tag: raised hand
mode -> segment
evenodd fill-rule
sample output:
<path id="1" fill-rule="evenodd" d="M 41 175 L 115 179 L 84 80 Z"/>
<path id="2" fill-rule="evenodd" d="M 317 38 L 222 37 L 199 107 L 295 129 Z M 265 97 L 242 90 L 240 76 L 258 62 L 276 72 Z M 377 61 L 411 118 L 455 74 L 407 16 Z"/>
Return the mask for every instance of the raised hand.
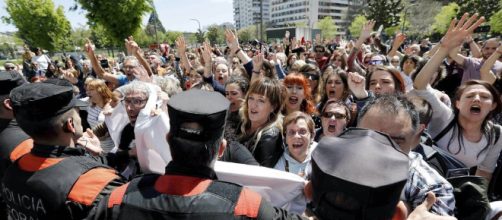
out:
<path id="1" fill-rule="evenodd" d="M 99 139 L 96 137 L 91 129 L 87 129 L 87 131 L 83 133 L 82 137 L 80 137 L 77 141 L 77 143 L 84 147 L 84 149 L 94 155 L 98 155 L 102 153 L 103 151 L 102 147 L 101 147 Z"/>
<path id="2" fill-rule="evenodd" d="M 411 212 L 407 219 L 410 220 L 420 220 L 424 219 L 431 220 L 453 220 L 457 219 L 455 217 L 447 216 L 440 216 L 430 213 L 428 210 L 432 207 L 436 200 L 434 193 L 430 192 L 429 192 L 424 202 L 420 205 L 415 208 L 413 212 Z"/>
<path id="3" fill-rule="evenodd" d="M 297 47 L 297 42 L 296 37 L 293 37 L 291 41 L 291 49 L 296 49 Z"/>
<path id="4" fill-rule="evenodd" d="M 175 43 L 178 50 L 178 53 L 181 54 L 185 54 L 186 52 L 186 43 L 184 38 L 183 35 L 181 35 L 176 39 Z"/>
<path id="5" fill-rule="evenodd" d="M 263 66 L 264 56 L 261 52 L 252 57 L 253 65 L 253 71 L 254 73 L 258 73 L 262 68 Z"/>
<path id="6" fill-rule="evenodd" d="M 365 77 L 360 75 L 360 74 L 353 72 L 349 72 L 348 75 L 348 87 L 355 97 L 361 99 L 361 98 L 365 98 L 369 95 L 368 94 L 366 90 L 366 81 Z"/>
<path id="7" fill-rule="evenodd" d="M 130 36 L 126 39 L 125 40 L 125 44 L 127 49 L 130 54 L 134 54 L 135 53 L 140 49 L 138 45 L 134 40 L 132 36 Z"/>
<path id="8" fill-rule="evenodd" d="M 451 50 L 461 44 L 467 36 L 471 35 L 473 31 L 483 23 L 485 19 L 484 17 L 478 18 L 478 14 L 475 14 L 468 19 L 469 14 L 465 13 L 457 23 L 457 19 L 453 19 L 450 23 L 450 27 L 444 36 L 441 42 L 441 46 Z"/>
<path id="9" fill-rule="evenodd" d="M 95 45 L 94 47 L 94 45 L 90 39 L 86 39 L 86 44 L 85 42 L 84 48 L 85 50 L 88 55 L 94 52 Z"/>
<path id="10" fill-rule="evenodd" d="M 235 54 L 235 52 L 239 49 L 239 45 L 238 38 L 236 33 L 229 29 L 226 29 L 225 32 L 225 36 L 227 45 L 231 50 L 231 52 Z"/>
<path id="11" fill-rule="evenodd" d="M 370 20 L 365 24 L 363 26 L 360 35 L 359 39 L 363 41 L 364 41 L 370 37 L 374 27 L 375 23 L 375 21 L 374 20 Z"/>
<path id="12" fill-rule="evenodd" d="M 399 48 L 397 47 L 399 47 L 403 44 L 406 39 L 406 35 L 402 33 L 398 33 L 395 38 L 393 43 L 393 47 Z"/>
<path id="13" fill-rule="evenodd" d="M 206 66 L 211 64 L 212 60 L 211 53 L 211 48 L 208 41 L 205 41 L 203 44 L 203 50 L 201 51 L 203 60 L 206 65 Z"/>

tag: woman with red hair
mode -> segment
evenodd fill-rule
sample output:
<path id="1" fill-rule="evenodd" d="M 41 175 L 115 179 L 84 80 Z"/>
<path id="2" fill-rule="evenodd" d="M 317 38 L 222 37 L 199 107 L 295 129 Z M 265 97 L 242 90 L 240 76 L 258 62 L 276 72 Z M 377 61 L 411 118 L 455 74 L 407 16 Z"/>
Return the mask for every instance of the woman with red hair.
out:
<path id="1" fill-rule="evenodd" d="M 308 79 L 301 74 L 297 73 L 291 73 L 285 77 L 283 83 L 287 91 L 283 115 L 287 115 L 295 111 L 300 111 L 310 115 L 314 114 L 316 110 L 314 105 L 313 100 L 311 89 Z"/>

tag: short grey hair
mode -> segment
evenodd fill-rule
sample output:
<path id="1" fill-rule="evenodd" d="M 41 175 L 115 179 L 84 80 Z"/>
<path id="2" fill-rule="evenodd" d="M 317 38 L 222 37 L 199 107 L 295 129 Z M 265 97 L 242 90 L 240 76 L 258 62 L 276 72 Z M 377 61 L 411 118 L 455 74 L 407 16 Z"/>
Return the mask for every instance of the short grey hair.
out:
<path id="1" fill-rule="evenodd" d="M 132 56 L 127 56 L 124 58 L 124 62 L 122 63 L 125 63 L 127 61 L 131 61 L 133 66 L 139 67 L 140 65 L 139 61 L 136 57 Z"/>
<path id="2" fill-rule="evenodd" d="M 141 81 L 135 80 L 131 82 L 121 87 L 120 92 L 125 96 L 129 94 L 134 92 L 138 92 L 143 93 L 148 98 L 151 91 L 150 88 L 147 83 Z"/>
<path id="3" fill-rule="evenodd" d="M 162 91 L 166 93 L 171 97 L 182 91 L 181 87 L 180 86 L 180 82 L 176 79 L 170 77 L 166 77 L 154 76 L 153 79 L 154 83 L 160 87 Z"/>

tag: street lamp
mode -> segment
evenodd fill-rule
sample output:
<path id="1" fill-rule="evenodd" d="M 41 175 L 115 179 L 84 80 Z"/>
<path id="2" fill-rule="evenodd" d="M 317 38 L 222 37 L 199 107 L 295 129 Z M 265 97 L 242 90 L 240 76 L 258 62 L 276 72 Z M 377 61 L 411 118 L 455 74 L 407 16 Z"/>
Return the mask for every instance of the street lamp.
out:
<path id="1" fill-rule="evenodd" d="M 199 24 L 198 25 L 199 36 L 198 39 L 201 44 L 203 43 L 202 37 L 203 39 L 202 35 L 202 32 L 200 22 L 198 19 L 191 18 L 193 19 L 189 19 L 195 21 Z"/>

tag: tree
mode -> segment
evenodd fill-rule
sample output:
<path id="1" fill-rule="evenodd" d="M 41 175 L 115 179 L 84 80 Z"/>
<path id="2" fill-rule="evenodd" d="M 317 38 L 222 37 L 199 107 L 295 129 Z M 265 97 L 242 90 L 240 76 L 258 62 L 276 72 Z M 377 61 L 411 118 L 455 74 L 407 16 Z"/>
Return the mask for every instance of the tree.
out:
<path id="1" fill-rule="evenodd" d="M 206 36 L 209 41 L 212 45 L 217 44 L 223 44 L 224 42 L 224 31 L 223 27 L 216 25 L 212 25 L 207 28 Z"/>
<path id="2" fill-rule="evenodd" d="M 4 21 L 10 24 L 14 24 L 18 30 L 18 36 L 28 43 L 30 45 L 40 47 L 52 51 L 62 49 L 66 43 L 65 43 L 70 34 L 71 26 L 64 14 L 62 5 L 56 9 L 52 0 L 6 0 L 7 11 L 10 17 L 3 17 Z"/>
<path id="3" fill-rule="evenodd" d="M 256 39 L 256 26 L 252 25 L 245 28 L 239 30 L 238 33 L 238 37 L 239 41 L 244 42 L 248 42 L 253 40 Z"/>
<path id="4" fill-rule="evenodd" d="M 490 31 L 493 33 L 502 33 L 502 10 L 500 10 L 496 13 L 491 16 L 489 23 L 491 28 Z"/>
<path id="5" fill-rule="evenodd" d="M 455 0 L 455 3 L 457 3 L 459 7 L 459 9 L 456 16 L 460 18 L 463 14 L 467 12 L 471 14 L 477 13 L 481 16 L 483 16 L 488 20 L 490 19 L 492 15 L 501 9 L 501 5 L 499 4 L 499 0 Z"/>
<path id="6" fill-rule="evenodd" d="M 496 13 L 491 16 L 489 20 L 490 30 L 490 32 L 495 33 L 502 33 L 502 9 L 499 9 Z M 502 0 L 500 0 L 499 5 L 500 6 L 502 6 Z"/>
<path id="7" fill-rule="evenodd" d="M 350 34 L 355 37 L 358 37 L 360 34 L 361 30 L 363 26 L 367 21 L 367 18 L 363 15 L 357 15 L 349 27 Z"/>
<path id="8" fill-rule="evenodd" d="M 337 33 L 337 28 L 331 16 L 327 16 L 325 17 L 316 23 L 316 27 L 321 30 L 322 35 L 324 39 L 334 39 Z"/>
<path id="9" fill-rule="evenodd" d="M 102 48 L 111 47 L 114 45 L 114 41 L 113 40 L 106 29 L 101 25 L 99 24 L 95 24 L 97 25 L 91 26 L 91 38 L 92 42 L 94 42 L 97 48 Z"/>
<path id="10" fill-rule="evenodd" d="M 166 42 L 170 44 L 174 44 L 175 40 L 180 36 L 184 34 L 183 33 L 178 31 L 167 31 L 163 37 L 164 38 L 162 38 L 164 42 Z"/>
<path id="11" fill-rule="evenodd" d="M 76 0 L 87 12 L 86 16 L 91 27 L 99 24 L 104 28 L 109 35 L 114 45 L 122 44 L 125 38 L 136 33 L 140 29 L 143 15 L 152 9 L 150 0 L 116 0 L 112 1 L 92 0 Z"/>
<path id="12" fill-rule="evenodd" d="M 442 7 L 440 11 L 434 18 L 435 21 L 432 26 L 433 30 L 438 33 L 443 34 L 447 31 L 450 25 L 451 20 L 456 16 L 458 9 L 459 11 L 459 7 L 460 6 L 455 3 L 451 3 L 447 5 Z"/>
<path id="13" fill-rule="evenodd" d="M 81 26 L 72 30 L 70 37 L 70 42 L 72 43 L 72 47 L 83 47 L 86 41 L 86 39 L 91 38 L 92 34 L 92 30 L 85 26 Z M 76 48 L 71 48 L 74 49 Z"/>
<path id="14" fill-rule="evenodd" d="M 158 15 L 155 9 L 153 9 L 148 20 L 148 22 L 146 26 L 145 31 L 148 35 L 155 36 L 158 32 L 163 33 L 167 32 L 166 31 L 164 27 L 158 17 Z"/>
<path id="15" fill-rule="evenodd" d="M 403 9 L 403 7 L 400 0 L 368 0 L 367 3 L 368 4 L 365 13 L 366 19 L 372 19 L 376 21 L 375 27 L 379 27 L 382 24 L 384 28 L 389 27 L 397 26 L 400 20 L 400 16 Z"/>
<path id="16" fill-rule="evenodd" d="M 405 27 L 407 24 L 406 31 L 407 36 L 414 36 L 423 37 L 432 34 L 433 30 L 432 26 L 435 21 L 434 17 L 440 12 L 441 8 L 441 3 L 436 0 L 422 0 L 420 1 L 414 1 L 417 2 L 413 5 L 408 5 L 407 7 L 408 9 L 406 15 L 406 22 Z"/>
<path id="17" fill-rule="evenodd" d="M 294 23 L 291 25 L 294 27 L 307 28 L 308 26 L 306 22 L 302 21 Z"/>

